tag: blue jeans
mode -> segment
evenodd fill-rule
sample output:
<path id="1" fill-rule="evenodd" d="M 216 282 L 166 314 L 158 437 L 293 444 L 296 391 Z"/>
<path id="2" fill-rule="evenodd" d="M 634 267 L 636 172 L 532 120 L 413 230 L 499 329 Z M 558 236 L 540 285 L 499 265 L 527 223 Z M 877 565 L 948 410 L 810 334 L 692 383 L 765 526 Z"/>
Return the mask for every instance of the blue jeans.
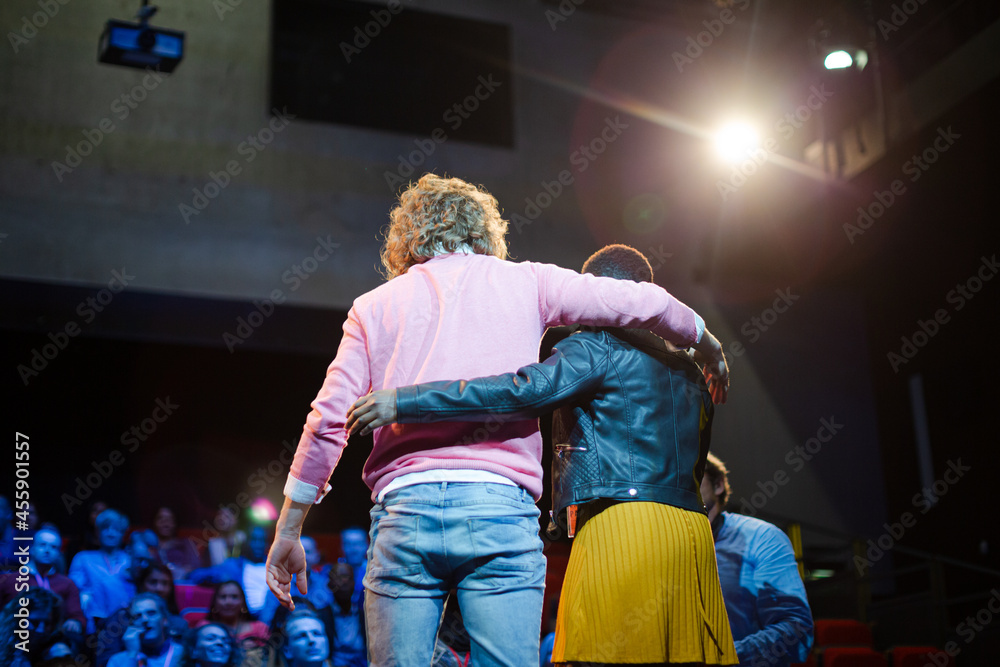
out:
<path id="1" fill-rule="evenodd" d="M 413 485 L 393 491 L 372 509 L 367 571 L 365 609 L 369 654 L 372 667 L 429 667 L 446 597 L 450 589 L 457 588 L 457 598 L 471 642 L 472 663 L 478 667 L 524 667 L 537 664 L 545 572 L 538 522 L 539 511 L 530 495 L 519 487 L 500 484 L 443 482 Z"/>

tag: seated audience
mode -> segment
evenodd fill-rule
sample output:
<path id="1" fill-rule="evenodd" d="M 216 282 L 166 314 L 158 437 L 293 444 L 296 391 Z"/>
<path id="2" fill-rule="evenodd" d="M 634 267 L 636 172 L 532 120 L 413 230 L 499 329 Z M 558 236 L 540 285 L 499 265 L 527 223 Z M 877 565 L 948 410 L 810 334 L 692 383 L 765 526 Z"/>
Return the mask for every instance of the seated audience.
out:
<path id="1" fill-rule="evenodd" d="M 178 667 L 183 660 L 183 649 L 181 645 L 169 639 L 167 628 L 167 611 L 165 601 L 157 595 L 150 593 L 138 593 L 129 606 L 130 625 L 125 632 L 123 638 L 125 649 L 111 657 L 107 667 Z"/>
<path id="2" fill-rule="evenodd" d="M 282 652 L 288 667 L 322 667 L 329 657 L 329 644 L 324 625 L 315 613 L 302 609 L 289 614 L 285 627 L 285 640 Z"/>
<path id="3" fill-rule="evenodd" d="M 226 627 L 219 624 L 210 622 L 200 626 L 189 634 L 185 645 L 186 667 L 235 667 L 241 663 L 241 652 L 234 638 Z"/>
<path id="4" fill-rule="evenodd" d="M 129 580 L 130 556 L 121 548 L 128 526 L 128 519 L 122 514 L 112 509 L 107 509 L 98 516 L 95 522 L 100 542 L 100 549 L 91 551 L 82 551 L 73 558 L 68 574 L 80 590 L 83 610 L 88 620 L 88 633 L 98 630 L 107 617 L 117 609 L 128 604 L 135 592 L 133 584 Z"/>
<path id="5" fill-rule="evenodd" d="M 333 567 L 328 583 L 332 604 L 318 612 L 324 619 L 330 644 L 330 654 L 331 664 L 335 667 L 364 667 L 368 664 L 365 625 L 362 606 L 356 602 L 354 593 L 355 575 L 352 567 L 346 563 L 336 563 Z"/>
<path id="6" fill-rule="evenodd" d="M 363 582 L 367 567 L 367 554 L 369 543 L 369 534 L 362 527 L 352 526 L 340 531 L 342 558 L 338 559 L 348 564 L 353 568 L 355 576 L 354 598 L 356 603 L 360 604 L 363 599 L 364 589 Z"/>
<path id="7" fill-rule="evenodd" d="M 196 570 L 190 573 L 188 580 L 199 585 L 210 585 L 226 581 L 238 581 L 245 592 L 249 611 L 255 615 L 260 613 L 264 606 L 266 598 L 270 594 L 266 584 L 265 563 L 270 542 L 267 529 L 262 526 L 254 526 L 250 531 L 245 555 L 229 558 L 220 565 Z"/>
<path id="8" fill-rule="evenodd" d="M 244 651 L 254 648 L 263 647 L 268 641 L 270 634 L 268 626 L 262 622 L 254 620 L 248 609 L 244 592 L 239 582 L 235 581 L 226 581 L 217 585 L 214 592 L 208 615 L 203 623 L 214 622 L 227 628 Z"/>
<path id="9" fill-rule="evenodd" d="M 238 517 L 234 510 L 226 506 L 220 506 L 213 521 L 214 529 L 218 531 L 219 535 L 208 540 L 207 549 L 210 565 L 215 566 L 222 564 L 226 559 L 240 556 L 246 542 L 247 537 L 245 532 L 237 528 Z"/>
<path id="10" fill-rule="evenodd" d="M 18 597 L 8 602 L 0 612 L 0 667 L 22 666 L 26 667 L 40 656 L 44 648 L 58 631 L 62 621 L 59 610 L 60 602 L 57 595 L 47 590 L 39 588 L 32 588 L 27 591 L 18 593 Z M 27 599 L 27 627 L 22 627 L 19 619 L 16 615 L 22 608 L 20 598 Z"/>
<path id="11" fill-rule="evenodd" d="M 109 507 L 103 500 L 93 500 L 88 504 L 86 519 L 86 525 L 83 531 L 72 538 L 66 550 L 68 558 L 71 558 L 81 551 L 96 550 L 100 548 L 98 535 L 98 531 L 96 527 L 96 518 Z"/>
<path id="12" fill-rule="evenodd" d="M 58 571 L 62 541 L 58 528 L 51 524 L 45 524 L 35 534 L 30 546 L 28 569 L 30 573 L 24 582 L 30 589 L 39 588 L 51 591 L 59 597 L 60 614 L 63 619 L 62 629 L 70 634 L 80 635 L 86 626 L 86 618 L 81 607 L 79 590 L 72 580 Z M 10 600 L 21 596 L 17 590 L 18 580 L 18 572 L 11 572 L 0 575 L 0 606 L 6 605 Z"/>
<path id="13" fill-rule="evenodd" d="M 155 533 L 159 540 L 159 560 L 172 570 L 175 580 L 185 580 L 189 572 L 201 566 L 201 558 L 193 542 L 189 539 L 177 536 L 177 525 L 175 515 L 169 507 L 160 507 L 156 513 L 153 523 Z"/>
<path id="14" fill-rule="evenodd" d="M 158 563 L 151 563 L 136 575 L 135 583 L 138 593 L 154 593 L 164 599 L 167 609 L 167 630 L 169 638 L 179 642 L 188 630 L 188 624 L 179 614 L 176 599 L 175 588 L 171 572 L 165 565 Z M 112 655 L 122 651 L 124 647 L 123 635 L 130 622 L 128 607 L 123 607 L 110 616 L 99 633 L 95 649 L 97 667 L 104 667 Z"/>

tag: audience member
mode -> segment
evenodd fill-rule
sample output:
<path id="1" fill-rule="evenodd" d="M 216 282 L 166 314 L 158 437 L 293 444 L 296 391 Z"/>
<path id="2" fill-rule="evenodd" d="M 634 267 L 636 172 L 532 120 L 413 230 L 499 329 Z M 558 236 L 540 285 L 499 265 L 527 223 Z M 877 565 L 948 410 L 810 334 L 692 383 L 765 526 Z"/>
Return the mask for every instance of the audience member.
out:
<path id="1" fill-rule="evenodd" d="M 64 620 L 62 626 L 63 630 L 74 635 L 81 635 L 86 625 L 86 618 L 81 607 L 79 590 L 72 580 L 59 572 L 57 567 L 62 541 L 58 528 L 51 524 L 45 524 L 35 534 L 30 546 L 28 569 L 30 573 L 24 582 L 30 589 L 39 588 L 51 591 L 59 597 L 60 615 Z M 0 575 L 0 608 L 12 599 L 19 597 L 17 571 Z"/>
<path id="2" fill-rule="evenodd" d="M 360 603 L 363 598 L 364 589 L 363 582 L 367 567 L 367 554 L 369 543 L 369 534 L 362 527 L 352 526 L 340 531 L 342 558 L 338 559 L 348 564 L 353 568 L 355 576 L 354 598 L 356 603 Z"/>
<path id="3" fill-rule="evenodd" d="M 0 638 L 4 638 L 0 644 L 0 667 L 27 666 L 39 658 L 44 648 L 55 634 L 61 624 L 58 596 L 50 591 L 39 588 L 31 588 L 6 604 L 0 612 Z M 22 609 L 20 598 L 26 598 L 28 612 L 26 628 L 22 627 L 16 614 Z"/>
<path id="4" fill-rule="evenodd" d="M 167 608 L 167 632 L 170 639 L 180 642 L 188 629 L 188 624 L 179 614 L 176 600 L 174 583 L 171 571 L 163 564 L 154 562 L 146 566 L 135 578 L 135 585 L 138 593 L 153 593 L 163 598 Z M 123 635 L 130 623 L 129 608 L 123 607 L 110 616 L 99 633 L 95 651 L 97 667 L 104 667 L 112 655 L 124 650 Z"/>
<path id="5" fill-rule="evenodd" d="M 96 526 L 96 517 L 110 507 L 102 500 L 94 500 L 88 505 L 88 509 L 86 517 L 86 524 L 82 532 L 72 538 L 67 548 L 67 556 L 71 558 L 81 551 L 94 550 L 99 550 L 100 548 L 98 533 Z"/>
<path id="6" fill-rule="evenodd" d="M 200 626 L 189 634 L 185 647 L 185 653 L 186 659 L 184 667 L 234 667 L 241 663 L 241 652 L 235 640 L 226 627 L 218 623 L 209 622 Z"/>
<path id="7" fill-rule="evenodd" d="M 183 646 L 169 639 L 167 631 L 167 608 L 163 599 L 152 593 L 138 593 L 129 606 L 130 624 L 123 637 L 125 650 L 112 656 L 108 663 L 108 667 L 178 667 L 183 659 Z"/>
<path id="8" fill-rule="evenodd" d="M 214 529 L 218 531 L 219 535 L 208 540 L 207 549 L 210 566 L 221 565 L 226 559 L 239 556 L 244 548 L 247 537 L 245 532 L 237 529 L 238 516 L 234 510 L 227 506 L 220 506 L 213 521 Z"/>
<path id="9" fill-rule="evenodd" d="M 362 603 L 357 602 L 354 589 L 356 578 L 353 568 L 347 563 L 338 562 L 333 566 L 328 582 L 328 589 L 333 603 L 320 611 L 319 615 L 324 618 L 330 645 L 330 658 L 333 667 L 365 667 L 367 663 L 367 645 Z"/>
<path id="10" fill-rule="evenodd" d="M 212 622 L 225 626 L 231 633 L 242 649 L 246 650 L 257 647 L 261 647 L 267 643 L 270 633 L 268 626 L 263 622 L 254 620 L 247 607 L 246 598 L 242 587 L 238 581 L 232 580 L 217 584 L 210 605 L 210 609 L 205 622 Z"/>
<path id="11" fill-rule="evenodd" d="M 268 590 L 265 577 L 265 562 L 269 545 L 268 530 L 262 526 L 254 526 L 250 531 L 247 545 L 246 554 L 229 558 L 220 565 L 191 571 L 188 580 L 197 584 L 214 584 L 226 581 L 238 581 L 245 592 L 248 610 L 255 615 L 261 613 Z"/>
<path id="12" fill-rule="evenodd" d="M 285 639 L 283 654 L 288 667 L 322 667 L 329 657 L 329 643 L 323 623 L 314 612 L 303 609 L 290 613 L 285 626 Z"/>
<path id="13" fill-rule="evenodd" d="M 194 544 L 189 539 L 177 536 L 177 525 L 174 513 L 169 507 L 162 507 L 157 510 L 153 523 L 154 529 L 159 541 L 159 558 L 173 573 L 175 580 L 185 580 L 189 572 L 201 566 L 201 558 Z"/>
<path id="14" fill-rule="evenodd" d="M 153 563 L 157 561 L 157 539 L 151 531 L 145 530 L 137 530 L 130 533 L 126 541 L 125 550 L 129 557 L 128 579 L 136 588 L 140 574 Z"/>
<path id="15" fill-rule="evenodd" d="M 59 631 L 49 638 L 47 644 L 43 647 L 39 659 L 33 663 L 40 667 L 78 667 L 75 657 L 78 654 L 76 648 L 79 644 L 72 637 Z"/>
<path id="16" fill-rule="evenodd" d="M 112 612 L 128 604 L 135 592 L 133 584 L 129 580 L 128 569 L 131 563 L 130 557 L 122 548 L 123 539 L 128 528 L 128 519 L 122 514 L 112 509 L 107 509 L 98 516 L 95 523 L 100 541 L 100 548 L 92 551 L 82 551 L 74 557 L 68 574 L 80 590 L 83 609 L 88 621 L 87 633 L 91 633 L 98 629 Z"/>
<path id="17" fill-rule="evenodd" d="M 806 660 L 812 643 L 813 622 L 805 591 L 790 540 L 778 527 L 759 519 L 723 511 L 731 492 L 727 469 L 721 460 L 709 453 L 700 491 L 713 529 L 721 587 L 740 664 L 745 666 L 763 664 L 773 667 L 783 667 Z"/>

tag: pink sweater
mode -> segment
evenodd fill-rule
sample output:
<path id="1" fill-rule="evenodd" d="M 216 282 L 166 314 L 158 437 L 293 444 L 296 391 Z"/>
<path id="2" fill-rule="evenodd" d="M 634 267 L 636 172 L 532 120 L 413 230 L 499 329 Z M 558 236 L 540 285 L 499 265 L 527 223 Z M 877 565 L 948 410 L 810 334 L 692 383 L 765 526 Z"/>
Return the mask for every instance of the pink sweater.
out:
<path id="1" fill-rule="evenodd" d="M 705 325 L 695 312 L 656 285 L 592 276 L 546 264 L 509 262 L 485 255 L 448 254 L 435 257 L 356 299 L 345 323 L 342 341 L 304 426 L 284 494 L 297 502 L 314 503 L 321 499 L 346 442 L 345 418 L 351 404 L 370 391 L 431 381 L 466 379 L 509 372 L 537 360 L 539 341 L 547 326 L 578 324 L 647 328 L 683 348 L 698 340 Z M 382 488 L 399 475 L 435 469 L 477 469 L 501 474 L 527 489 L 537 500 L 542 493 L 541 438 L 536 420 L 505 422 L 494 420 L 485 423 L 453 422 L 388 426 L 375 431 L 373 449 L 364 467 L 363 478 L 375 497 Z"/>

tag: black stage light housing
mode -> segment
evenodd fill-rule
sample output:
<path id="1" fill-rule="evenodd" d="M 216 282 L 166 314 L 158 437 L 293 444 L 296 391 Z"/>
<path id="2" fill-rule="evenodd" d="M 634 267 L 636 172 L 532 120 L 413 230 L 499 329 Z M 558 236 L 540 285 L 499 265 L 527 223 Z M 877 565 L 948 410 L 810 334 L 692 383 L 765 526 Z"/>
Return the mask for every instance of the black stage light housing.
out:
<path id="1" fill-rule="evenodd" d="M 171 73 L 183 59 L 185 32 L 152 27 L 144 22 L 136 23 L 112 19 L 108 20 L 100 39 L 99 54 L 99 62 L 142 69 L 152 68 L 161 72 Z"/>

